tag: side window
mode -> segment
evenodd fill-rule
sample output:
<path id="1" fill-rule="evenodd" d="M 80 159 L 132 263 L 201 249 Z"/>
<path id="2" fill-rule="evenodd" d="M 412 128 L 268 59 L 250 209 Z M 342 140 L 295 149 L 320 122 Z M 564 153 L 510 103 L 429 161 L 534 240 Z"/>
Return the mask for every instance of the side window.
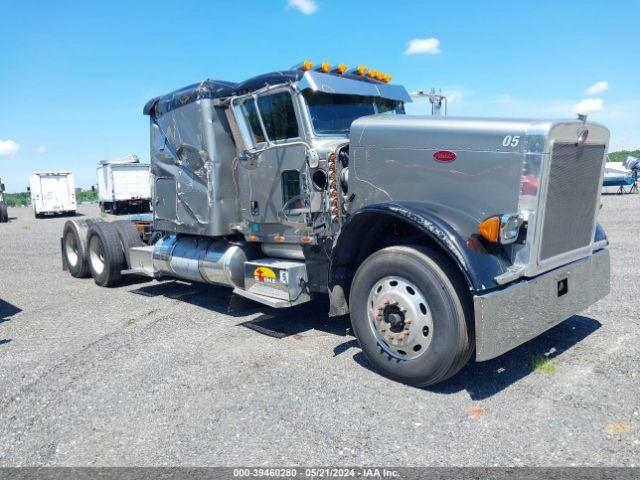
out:
<path id="1" fill-rule="evenodd" d="M 270 140 L 283 140 L 289 138 L 299 137 L 298 126 L 291 96 L 288 91 L 277 93 L 258 97 L 258 105 L 266 130 L 266 132 Z"/>
<path id="2" fill-rule="evenodd" d="M 266 139 L 264 138 L 253 99 L 251 98 L 242 104 L 242 109 L 243 113 L 249 124 L 253 138 L 256 143 L 264 142 Z"/>

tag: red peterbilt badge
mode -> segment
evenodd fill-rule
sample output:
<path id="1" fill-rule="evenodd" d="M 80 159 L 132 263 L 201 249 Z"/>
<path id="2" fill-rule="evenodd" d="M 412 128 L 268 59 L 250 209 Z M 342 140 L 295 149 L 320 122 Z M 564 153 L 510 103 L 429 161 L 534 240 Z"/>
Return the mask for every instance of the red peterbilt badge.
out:
<path id="1" fill-rule="evenodd" d="M 436 152 L 433 154 L 434 159 L 441 162 L 450 162 L 454 161 L 457 157 L 456 153 L 452 151 L 445 150 L 441 150 Z"/>

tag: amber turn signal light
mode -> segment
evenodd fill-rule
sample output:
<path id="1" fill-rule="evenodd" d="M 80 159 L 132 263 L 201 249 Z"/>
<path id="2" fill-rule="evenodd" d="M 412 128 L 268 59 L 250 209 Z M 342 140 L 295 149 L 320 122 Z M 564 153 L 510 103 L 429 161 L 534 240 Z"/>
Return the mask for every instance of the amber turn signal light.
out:
<path id="1" fill-rule="evenodd" d="M 488 241 L 493 242 L 497 242 L 499 238 L 500 230 L 500 216 L 495 216 L 486 219 L 478 225 L 478 230 L 481 236 Z"/>

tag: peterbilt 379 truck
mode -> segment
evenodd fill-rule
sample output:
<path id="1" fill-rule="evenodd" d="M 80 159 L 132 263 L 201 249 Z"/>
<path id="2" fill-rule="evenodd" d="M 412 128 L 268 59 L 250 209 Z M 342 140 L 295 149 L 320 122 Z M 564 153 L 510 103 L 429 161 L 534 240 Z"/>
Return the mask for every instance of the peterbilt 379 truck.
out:
<path id="1" fill-rule="evenodd" d="M 236 294 L 277 309 L 301 304 L 319 295 L 328 295 L 330 316 L 350 315 L 353 331 L 370 363 L 385 376 L 419 387 L 439 382 L 457 373 L 474 354 L 477 362 L 495 358 L 590 306 L 609 292 L 610 265 L 607 237 L 596 221 L 609 130 L 584 119 L 561 121 L 406 116 L 404 105 L 412 100 L 403 86 L 389 84 L 390 77 L 361 67 L 351 70 L 306 62 L 295 69 L 262 75 L 240 83 L 209 79 L 147 102 L 143 112 L 150 117 L 151 170 L 154 182 L 152 234 L 143 243 L 140 223 L 70 220 L 62 236 L 63 261 L 74 277 L 91 276 L 102 286 L 116 285 L 125 273 L 230 286 Z"/>

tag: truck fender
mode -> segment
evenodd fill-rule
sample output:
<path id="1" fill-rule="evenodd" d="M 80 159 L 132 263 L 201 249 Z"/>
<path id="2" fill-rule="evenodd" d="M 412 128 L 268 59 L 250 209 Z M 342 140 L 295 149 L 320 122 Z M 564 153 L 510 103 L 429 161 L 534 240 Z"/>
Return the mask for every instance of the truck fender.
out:
<path id="1" fill-rule="evenodd" d="M 420 232 L 423 240 L 431 241 L 452 260 L 464 276 L 471 292 L 480 292 L 499 287 L 494 278 L 505 272 L 509 265 L 499 246 L 489 246 L 473 235 L 465 239 L 454 225 L 461 225 L 461 214 L 439 207 L 437 210 L 426 204 L 418 202 L 394 202 L 366 206 L 356 212 L 343 227 L 334 244 L 331 255 L 329 273 L 329 293 L 331 304 L 330 315 L 340 315 L 348 313 L 347 301 L 350 283 L 359 264 L 373 251 L 383 226 L 394 220 L 399 220 L 412 226 Z"/>

